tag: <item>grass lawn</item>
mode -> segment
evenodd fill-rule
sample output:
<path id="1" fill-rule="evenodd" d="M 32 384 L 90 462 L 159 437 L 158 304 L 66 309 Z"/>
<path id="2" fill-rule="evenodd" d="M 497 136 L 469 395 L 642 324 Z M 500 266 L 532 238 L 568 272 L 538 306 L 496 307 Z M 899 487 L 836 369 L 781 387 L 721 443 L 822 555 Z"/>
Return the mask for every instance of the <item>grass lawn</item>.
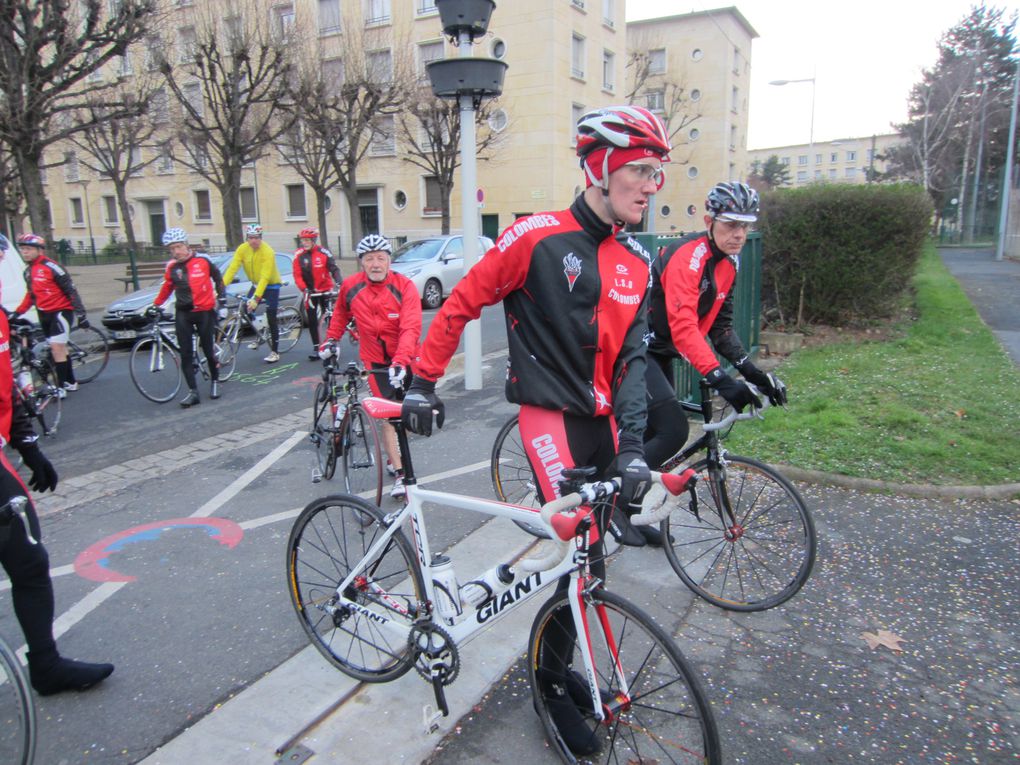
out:
<path id="1" fill-rule="evenodd" d="M 1020 481 L 1020 374 L 929 243 L 921 259 L 914 280 L 914 317 L 897 326 L 892 340 L 836 344 L 794 352 L 777 370 L 790 390 L 790 402 L 784 411 L 770 410 L 765 420 L 741 424 L 726 441 L 731 451 L 769 461 L 852 476 L 906 483 L 990 485 Z"/>

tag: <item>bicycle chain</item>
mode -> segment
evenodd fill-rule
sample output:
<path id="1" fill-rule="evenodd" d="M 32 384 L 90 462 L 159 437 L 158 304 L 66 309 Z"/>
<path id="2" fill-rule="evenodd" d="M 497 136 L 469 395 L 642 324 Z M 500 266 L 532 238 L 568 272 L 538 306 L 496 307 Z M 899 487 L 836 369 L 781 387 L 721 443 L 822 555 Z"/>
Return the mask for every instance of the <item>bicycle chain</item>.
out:
<path id="1" fill-rule="evenodd" d="M 441 627 L 429 621 L 412 626 L 408 639 L 410 648 L 416 655 L 415 668 L 419 675 L 431 682 L 433 678 L 433 668 L 437 671 L 441 684 L 445 686 L 452 684 L 459 674 L 460 666 L 459 652 L 450 635 Z"/>

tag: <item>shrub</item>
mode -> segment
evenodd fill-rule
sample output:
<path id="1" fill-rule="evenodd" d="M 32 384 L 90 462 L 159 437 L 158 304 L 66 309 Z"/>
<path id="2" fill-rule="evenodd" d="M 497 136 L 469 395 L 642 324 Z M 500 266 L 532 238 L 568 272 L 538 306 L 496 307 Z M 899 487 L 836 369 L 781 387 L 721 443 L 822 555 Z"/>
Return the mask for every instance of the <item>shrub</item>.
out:
<path id="1" fill-rule="evenodd" d="M 892 314 L 909 285 L 930 227 L 933 212 L 930 198 L 918 187 L 910 185 L 852 185 L 818 184 L 799 189 L 768 192 L 763 195 L 760 222 L 763 245 L 763 280 L 762 299 L 767 309 L 776 309 L 782 324 L 824 323 L 839 326 L 859 324 Z"/>

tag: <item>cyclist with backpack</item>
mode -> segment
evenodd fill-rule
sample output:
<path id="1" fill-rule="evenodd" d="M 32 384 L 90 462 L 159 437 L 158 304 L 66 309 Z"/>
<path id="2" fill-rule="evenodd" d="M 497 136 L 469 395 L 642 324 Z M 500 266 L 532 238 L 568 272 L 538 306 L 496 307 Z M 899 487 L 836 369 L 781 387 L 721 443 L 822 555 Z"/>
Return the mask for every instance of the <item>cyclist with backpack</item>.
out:
<path id="1" fill-rule="evenodd" d="M 320 343 L 319 330 L 319 321 L 328 308 L 328 295 L 309 296 L 309 293 L 327 293 L 333 290 L 342 280 L 341 272 L 330 252 L 316 243 L 319 233 L 317 228 L 309 227 L 301 230 L 298 235 L 300 247 L 296 252 L 293 263 L 293 275 L 296 285 L 304 294 L 304 301 L 308 327 L 312 342 L 312 351 L 309 355 L 309 360 L 317 360 Z"/>

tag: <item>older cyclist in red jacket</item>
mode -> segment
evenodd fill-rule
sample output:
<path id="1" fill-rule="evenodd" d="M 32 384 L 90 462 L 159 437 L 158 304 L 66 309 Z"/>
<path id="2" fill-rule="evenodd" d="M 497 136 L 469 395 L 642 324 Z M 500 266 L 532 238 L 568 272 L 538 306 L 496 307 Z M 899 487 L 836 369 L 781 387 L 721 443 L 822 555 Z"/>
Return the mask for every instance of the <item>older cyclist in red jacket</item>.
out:
<path id="1" fill-rule="evenodd" d="M 363 270 L 345 279 L 341 286 L 327 334 L 319 355 L 325 359 L 336 353 L 337 343 L 343 335 L 350 319 L 354 318 L 358 328 L 360 359 L 367 369 L 389 369 L 388 379 L 380 380 L 381 375 L 369 375 L 369 384 L 374 395 L 400 401 L 410 380 L 411 364 L 416 361 L 422 326 L 422 315 L 419 294 L 413 283 L 406 277 L 390 270 L 392 247 L 386 238 L 376 234 L 369 234 L 358 243 L 356 250 Z M 382 425 L 383 442 L 395 479 L 390 493 L 392 497 L 404 497 L 403 474 L 394 428 L 384 421 Z"/>
<path id="2" fill-rule="evenodd" d="M 309 227 L 301 230 L 298 235 L 300 247 L 295 253 L 293 264 L 293 275 L 296 285 L 304 294 L 304 302 L 309 332 L 312 341 L 313 353 L 309 354 L 310 361 L 319 359 L 317 352 L 320 344 L 319 323 L 328 306 L 329 295 L 312 295 L 308 293 L 330 293 L 342 280 L 341 272 L 330 252 L 316 243 L 319 233 L 317 228 Z"/>

